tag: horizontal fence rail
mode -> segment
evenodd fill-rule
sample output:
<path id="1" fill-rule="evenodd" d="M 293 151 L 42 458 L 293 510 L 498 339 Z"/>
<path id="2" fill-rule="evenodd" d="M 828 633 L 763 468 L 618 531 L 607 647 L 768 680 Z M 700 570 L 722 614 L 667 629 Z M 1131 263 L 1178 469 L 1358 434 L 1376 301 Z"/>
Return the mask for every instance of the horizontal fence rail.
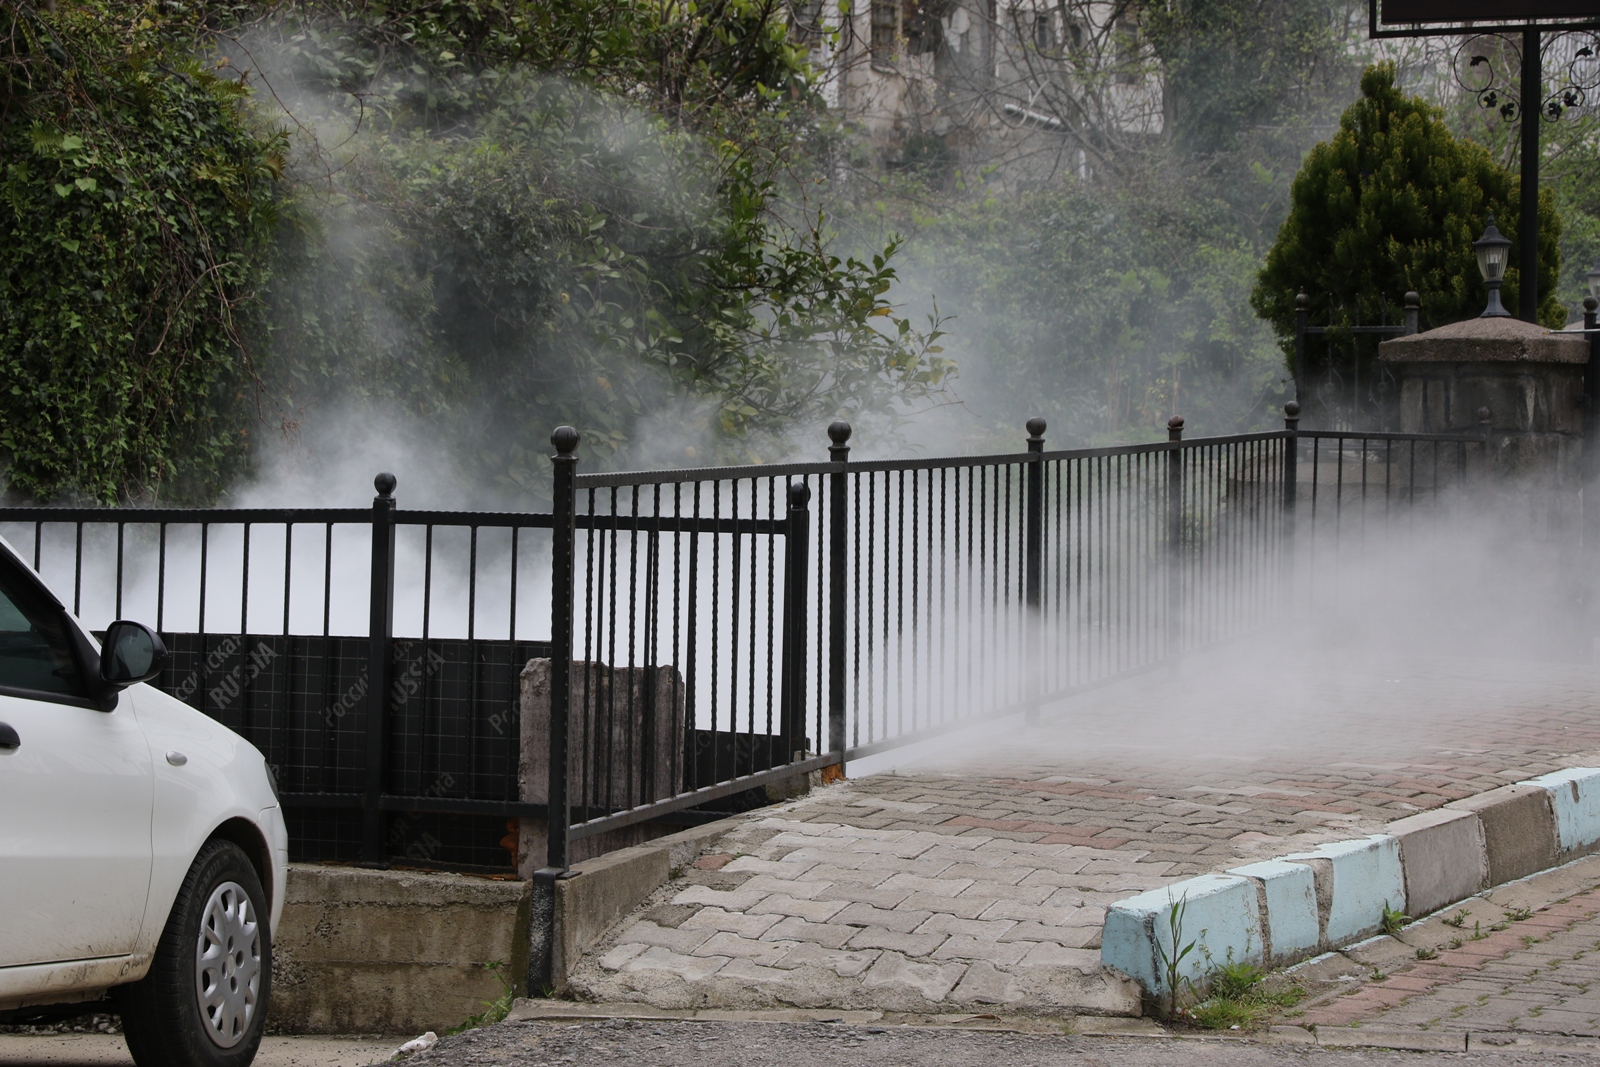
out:
<path id="1" fill-rule="evenodd" d="M 370 509 L 0 508 L 0 532 L 93 630 L 124 616 L 153 621 L 174 656 L 157 686 L 247 737 L 265 753 L 280 782 L 296 859 L 553 871 L 638 837 L 640 823 L 683 823 L 765 802 L 807 773 L 1005 715 L 1030 716 L 1062 697 L 1172 663 L 1177 656 L 1272 625 L 1296 603 L 1340 607 L 1360 592 L 1341 580 L 1351 562 L 1404 567 L 1404 550 L 1456 516 L 1468 489 L 1489 476 L 1487 436 L 1300 430 L 1294 403 L 1281 431 L 1186 440 L 1176 417 L 1164 442 L 1090 449 L 1047 451 L 1044 419 L 1029 420 L 1024 451 L 992 456 L 853 462 L 848 424 L 833 424 L 826 461 L 652 472 L 579 473 L 577 431 L 557 430 L 552 510 L 526 513 L 400 510 L 392 476 L 379 475 Z"/>

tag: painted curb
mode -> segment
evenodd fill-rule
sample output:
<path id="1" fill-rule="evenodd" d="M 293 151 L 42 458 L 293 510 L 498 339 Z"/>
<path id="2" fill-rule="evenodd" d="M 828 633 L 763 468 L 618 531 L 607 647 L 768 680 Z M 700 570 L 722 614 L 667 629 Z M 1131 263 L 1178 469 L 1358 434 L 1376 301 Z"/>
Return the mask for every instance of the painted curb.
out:
<path id="1" fill-rule="evenodd" d="M 1250 878 L 1260 886 L 1258 903 L 1263 909 L 1263 959 L 1273 964 L 1284 964 L 1298 960 L 1316 951 L 1320 945 L 1321 931 L 1314 875 L 1311 866 L 1280 860 L 1268 860 L 1230 869 L 1228 873 Z"/>
<path id="2" fill-rule="evenodd" d="M 1399 841 L 1405 888 L 1405 911 L 1414 915 L 1426 914 L 1473 895 L 1487 887 L 1488 871 L 1481 821 L 1472 812 L 1444 809 L 1417 813 L 1388 825 L 1385 830 Z"/>
<path id="3" fill-rule="evenodd" d="M 1548 791 L 1555 816 L 1558 849 L 1563 856 L 1589 850 L 1600 840 L 1600 768 L 1571 768 L 1535 778 L 1518 784 L 1542 787 Z"/>
<path id="4" fill-rule="evenodd" d="M 1448 810 L 1470 811 L 1476 813 L 1483 828 L 1490 885 L 1499 885 L 1556 865 L 1558 852 L 1555 821 L 1550 791 L 1538 785 L 1514 784 L 1445 805 Z"/>
<path id="5" fill-rule="evenodd" d="M 1347 947 L 1381 930 L 1386 908 L 1416 918 L 1443 909 L 1492 886 L 1514 881 L 1600 848 L 1600 768 L 1571 768 L 1503 787 L 1390 823 L 1379 833 L 1229 869 L 1226 874 L 1201 875 L 1119 901 L 1108 907 L 1101 945 L 1102 965 L 1130 976 L 1155 998 L 1167 993 L 1161 959 L 1173 953 L 1172 914 L 1180 900 L 1184 905 L 1179 939 L 1195 946 L 1179 967 L 1181 976 L 1198 984 L 1219 965 L 1230 960 L 1279 966 L 1325 951 Z"/>
<path id="6" fill-rule="evenodd" d="M 1323 844 L 1311 852 L 1292 854 L 1283 858 L 1289 861 L 1309 862 L 1314 872 L 1320 873 L 1321 862 L 1326 863 L 1331 884 L 1328 893 L 1318 892 L 1323 945 L 1329 946 L 1351 942 L 1375 933 L 1382 928 L 1382 918 L 1386 907 L 1404 911 L 1404 885 L 1398 839 L 1389 834 L 1376 834 L 1366 838 Z M 1321 903 L 1325 895 L 1330 901 L 1325 909 Z"/>
<path id="7" fill-rule="evenodd" d="M 1102 933 L 1102 961 L 1135 979 L 1146 991 L 1159 996 L 1167 991 L 1165 960 L 1172 959 L 1175 948 L 1172 919 L 1175 909 L 1182 909 L 1178 937 L 1187 945 L 1192 937 L 1195 948 L 1176 964 L 1181 978 L 1198 981 L 1225 959 L 1259 961 L 1263 942 L 1254 881 L 1230 874 L 1211 874 L 1195 877 L 1115 903 L 1108 911 Z"/>

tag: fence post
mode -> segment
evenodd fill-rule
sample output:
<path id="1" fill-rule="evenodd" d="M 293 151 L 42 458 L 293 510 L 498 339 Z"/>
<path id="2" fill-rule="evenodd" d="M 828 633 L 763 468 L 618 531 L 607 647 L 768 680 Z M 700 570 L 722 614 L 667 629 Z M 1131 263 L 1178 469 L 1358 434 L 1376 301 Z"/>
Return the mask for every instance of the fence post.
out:
<path id="1" fill-rule="evenodd" d="M 1039 711 L 1037 699 L 1043 687 L 1040 673 L 1043 669 L 1042 583 L 1044 470 L 1042 460 L 1035 458 L 1027 467 L 1025 550 L 1026 582 L 1025 595 L 1029 636 L 1027 651 L 1030 662 L 1025 666 L 1029 704 L 1025 717 L 1026 723 L 1033 724 L 1038 721 Z M 1028 453 L 1036 458 L 1042 455 L 1045 441 L 1046 419 L 1036 416 L 1026 422 Z"/>
<path id="2" fill-rule="evenodd" d="M 785 581 L 781 678 L 781 710 L 786 758 L 795 759 L 803 758 L 803 750 L 809 747 L 805 732 L 804 682 L 806 677 L 808 564 L 811 489 L 803 480 L 790 482 L 787 488 L 788 508 L 785 553 Z"/>
<path id="3" fill-rule="evenodd" d="M 1403 335 L 1409 336 L 1419 332 L 1420 296 L 1416 291 L 1407 291 L 1404 295 L 1404 318 Z"/>
<path id="4" fill-rule="evenodd" d="M 1309 324 L 1309 295 L 1302 290 L 1295 298 L 1295 330 L 1294 353 L 1295 360 L 1294 377 L 1294 399 L 1298 404 L 1303 402 L 1303 384 L 1305 376 L 1306 337 Z"/>
<path id="5" fill-rule="evenodd" d="M 1183 522 L 1183 502 L 1184 488 L 1183 457 L 1181 445 L 1184 422 L 1183 416 L 1174 415 L 1168 421 L 1169 441 L 1175 445 L 1168 451 L 1168 491 L 1167 510 L 1168 564 L 1166 598 L 1167 624 L 1166 628 L 1169 664 L 1175 668 L 1182 637 L 1181 616 L 1182 612 Z"/>
<path id="6" fill-rule="evenodd" d="M 1298 427 L 1301 405 L 1291 400 L 1284 405 L 1284 425 L 1286 433 L 1282 474 L 1282 499 L 1283 513 L 1281 578 L 1284 583 L 1283 595 L 1278 598 L 1279 603 L 1293 605 L 1294 547 L 1296 528 L 1296 511 L 1298 492 Z"/>
<path id="7" fill-rule="evenodd" d="M 829 608 L 828 641 L 829 650 L 828 753 L 842 753 L 846 746 L 846 639 L 848 608 L 846 597 L 847 575 L 847 474 L 842 467 L 830 474 L 829 499 Z M 832 423 L 828 429 L 831 462 L 842 465 L 848 462 L 850 449 L 847 443 L 852 433 L 850 424 L 841 420 Z"/>
<path id="8" fill-rule="evenodd" d="M 553 494 L 551 666 L 547 836 L 547 867 L 563 872 L 569 865 L 570 802 L 569 793 L 569 737 L 574 598 L 574 574 L 577 447 L 579 443 L 579 432 L 569 426 L 560 426 L 552 433 L 551 440 L 557 451 L 553 461 Z"/>
<path id="9" fill-rule="evenodd" d="M 556 451 L 553 461 L 550 682 L 546 828 L 547 852 L 545 866 L 534 873 L 530 906 L 527 988 L 529 995 L 538 995 L 556 985 L 553 967 L 556 941 L 556 882 L 566 874 L 569 863 L 570 804 L 569 737 L 575 570 L 576 451 L 581 435 L 571 426 L 559 426 L 550 437 Z"/>
<path id="10" fill-rule="evenodd" d="M 1596 483 L 1600 468 L 1600 334 L 1597 330 L 1597 312 L 1600 308 L 1600 302 L 1591 294 L 1583 299 L 1583 324 L 1589 344 L 1589 358 L 1584 369 L 1584 390 L 1583 441 L 1581 487 L 1583 506 L 1581 539 L 1584 546 L 1592 555 L 1600 545 L 1600 487 Z"/>
<path id="11" fill-rule="evenodd" d="M 386 866 L 385 821 L 381 805 L 385 779 L 387 716 L 391 688 L 394 581 L 395 501 L 392 494 L 398 482 L 394 475 L 382 472 L 373 480 L 378 495 L 373 500 L 371 528 L 372 532 L 368 664 L 368 686 L 366 706 L 363 811 L 362 866 Z"/>

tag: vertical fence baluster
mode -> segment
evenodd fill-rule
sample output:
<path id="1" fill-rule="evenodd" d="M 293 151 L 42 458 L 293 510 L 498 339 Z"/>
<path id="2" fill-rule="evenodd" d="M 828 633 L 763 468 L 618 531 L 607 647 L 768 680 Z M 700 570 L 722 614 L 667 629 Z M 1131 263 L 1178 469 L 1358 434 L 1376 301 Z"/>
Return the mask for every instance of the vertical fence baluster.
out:
<path id="1" fill-rule="evenodd" d="M 805 734 L 804 678 L 806 673 L 807 617 L 806 608 L 810 489 L 803 480 L 789 482 L 787 493 L 788 510 L 786 531 L 781 680 L 781 718 L 784 743 L 783 756 L 786 760 L 803 758 L 803 751 L 809 748 Z"/>

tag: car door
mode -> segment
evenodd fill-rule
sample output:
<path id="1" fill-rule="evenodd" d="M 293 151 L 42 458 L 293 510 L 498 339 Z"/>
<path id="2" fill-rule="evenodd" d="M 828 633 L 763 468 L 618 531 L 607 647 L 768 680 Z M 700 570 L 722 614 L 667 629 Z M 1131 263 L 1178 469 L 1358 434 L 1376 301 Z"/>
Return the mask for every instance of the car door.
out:
<path id="1" fill-rule="evenodd" d="M 0 967 L 114 956 L 132 951 L 139 932 L 150 880 L 153 771 L 148 747 L 129 700 L 106 712 L 91 698 L 87 675 L 92 655 L 62 608 L 32 575 L 0 549 Z"/>

